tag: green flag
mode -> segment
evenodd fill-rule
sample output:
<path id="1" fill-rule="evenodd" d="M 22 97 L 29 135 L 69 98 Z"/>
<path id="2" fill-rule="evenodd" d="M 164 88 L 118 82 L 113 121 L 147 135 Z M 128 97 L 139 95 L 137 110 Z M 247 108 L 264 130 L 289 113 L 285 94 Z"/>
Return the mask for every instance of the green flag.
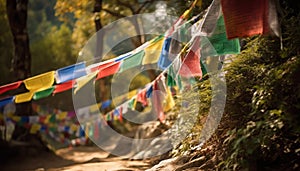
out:
<path id="1" fill-rule="evenodd" d="M 229 54 L 236 54 L 240 53 L 240 48 L 239 39 L 234 39 L 228 40 L 226 36 L 226 30 L 224 22 L 224 17 L 220 16 L 217 22 L 216 28 L 215 29 L 212 35 L 208 37 L 201 37 L 201 55 L 202 57 L 213 56 L 217 56 Z"/>
<path id="2" fill-rule="evenodd" d="M 50 87 L 50 88 L 40 91 L 34 93 L 33 98 L 35 100 L 39 100 L 39 99 L 47 97 L 51 95 L 55 88 L 54 86 Z"/>
<path id="3" fill-rule="evenodd" d="M 132 68 L 136 66 L 139 66 L 141 63 L 145 54 L 144 50 L 143 50 L 139 52 L 135 54 L 134 54 L 131 56 L 123 60 L 123 61 L 120 68 L 119 72 L 122 72 L 128 69 Z"/>

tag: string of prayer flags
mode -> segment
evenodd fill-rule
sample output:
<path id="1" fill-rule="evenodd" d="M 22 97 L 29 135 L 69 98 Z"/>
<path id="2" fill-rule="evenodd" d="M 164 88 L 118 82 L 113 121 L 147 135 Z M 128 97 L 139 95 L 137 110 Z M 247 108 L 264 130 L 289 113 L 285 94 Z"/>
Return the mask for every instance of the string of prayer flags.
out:
<path id="1" fill-rule="evenodd" d="M 12 96 L 12 97 L 5 98 L 0 100 L 0 107 L 4 106 L 10 103 L 13 103 L 15 97 Z"/>
<path id="2" fill-rule="evenodd" d="M 13 90 L 18 88 L 23 82 L 24 81 L 16 81 L 18 82 L 11 83 L 6 85 L 0 86 L 0 94 L 2 94 L 10 90 Z"/>
<path id="3" fill-rule="evenodd" d="M 122 72 L 129 69 L 140 65 L 142 61 L 145 54 L 145 52 L 146 51 L 142 50 L 141 51 L 129 57 L 124 59 L 121 64 L 119 72 Z"/>
<path id="4" fill-rule="evenodd" d="M 117 73 L 120 68 L 121 62 L 115 62 L 111 64 L 106 66 L 107 67 L 102 68 L 98 73 L 96 80 L 112 75 L 116 73 Z"/>
<path id="5" fill-rule="evenodd" d="M 227 35 L 227 38 L 230 39 L 240 37 L 249 37 L 254 35 L 271 33 L 272 29 L 279 28 L 275 25 L 278 25 L 276 10 L 272 4 L 271 0 L 253 0 L 249 1 L 231 0 L 221 0 L 222 9 L 224 17 Z M 279 34 L 278 30 L 272 32 Z M 274 26 L 270 26 L 271 23 Z"/>
<path id="6" fill-rule="evenodd" d="M 54 89 L 53 94 L 55 94 L 63 92 L 73 88 L 74 83 L 75 85 L 75 80 L 69 80 L 71 81 L 63 82 L 65 83 L 55 85 L 55 91 Z"/>
<path id="7" fill-rule="evenodd" d="M 50 96 L 53 92 L 55 88 L 54 86 L 50 87 L 50 88 L 40 91 L 34 93 L 33 98 L 35 100 L 37 100 Z"/>
<path id="8" fill-rule="evenodd" d="M 163 44 L 164 41 L 163 36 L 160 36 L 152 42 L 151 43 L 148 47 L 145 48 L 145 55 L 142 62 L 142 65 L 157 63 L 157 62 L 159 59 L 159 58 Z"/>
<path id="9" fill-rule="evenodd" d="M 74 95 L 75 94 L 83 87 L 89 82 L 90 82 L 92 79 L 93 81 L 96 76 L 97 74 L 98 76 L 98 72 L 94 72 L 92 73 L 91 73 L 84 77 L 79 77 L 81 78 L 76 79 L 77 86 L 74 91 Z"/>
<path id="10" fill-rule="evenodd" d="M 56 73 L 56 83 L 58 84 L 75 79 L 86 75 L 86 71 L 85 62 L 81 62 L 79 63 L 62 68 L 57 70 Z"/>
<path id="11" fill-rule="evenodd" d="M 200 36 L 195 37 L 195 38 L 190 50 L 183 60 L 184 60 L 182 65 L 179 71 L 180 75 L 181 75 L 185 77 L 194 77 L 199 76 L 197 77 L 202 77 L 202 73 L 200 63 Z"/>

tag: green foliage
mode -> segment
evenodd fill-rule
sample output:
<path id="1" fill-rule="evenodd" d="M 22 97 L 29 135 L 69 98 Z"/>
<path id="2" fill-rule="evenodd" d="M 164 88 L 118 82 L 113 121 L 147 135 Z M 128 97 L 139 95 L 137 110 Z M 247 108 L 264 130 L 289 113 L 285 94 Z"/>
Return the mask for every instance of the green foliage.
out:
<path id="1" fill-rule="evenodd" d="M 53 26 L 49 32 L 45 34 L 42 39 L 38 40 L 31 44 L 32 60 L 32 73 L 35 74 L 42 73 L 48 71 L 53 70 L 72 64 L 76 62 L 75 54 L 72 50 L 72 45 L 71 32 L 69 28 L 64 24 L 59 27 Z"/>
<path id="2" fill-rule="evenodd" d="M 173 123 L 176 119 L 180 120 L 177 126 L 176 125 L 177 129 L 172 130 L 172 137 L 173 144 L 176 144 L 183 139 L 183 140 L 172 152 L 173 156 L 190 154 L 193 148 L 199 144 L 200 134 L 201 136 L 201 130 L 209 112 L 211 102 L 212 98 L 212 94 L 211 85 L 209 80 L 205 80 L 200 82 L 193 86 L 192 91 L 185 91 L 180 95 L 176 96 L 176 107 L 172 111 L 170 116 L 168 116 Z M 195 103 L 191 104 L 184 112 L 180 111 L 182 108 L 181 104 L 186 101 Z M 192 118 L 189 116 L 197 114 L 196 120 L 190 120 L 194 118 Z M 186 137 L 182 137 L 186 131 L 190 133 Z M 191 100 L 191 99 L 199 98 L 199 100 Z"/>
<path id="3" fill-rule="evenodd" d="M 227 170 L 239 170 L 243 168 L 271 170 L 276 168 L 285 169 L 296 169 L 300 154 L 299 152 L 300 136 L 299 115 L 300 107 L 299 103 L 300 93 L 300 87 L 298 79 L 300 72 L 299 47 L 299 27 L 295 26 L 299 24 L 299 17 L 295 17 L 282 21 L 286 24 L 283 28 L 283 40 L 284 48 L 280 51 L 280 42 L 270 37 L 257 37 L 247 40 L 247 47 L 241 54 L 236 56 L 236 60 L 227 68 L 227 77 L 228 95 L 226 108 L 226 112 L 231 118 L 232 125 L 228 131 L 224 143 L 226 147 L 223 156 L 224 161 L 220 165 L 221 168 Z"/>
<path id="4" fill-rule="evenodd" d="M 206 145 L 215 147 L 204 154 L 200 150 L 197 155 L 215 156 L 213 160 L 215 165 L 213 169 L 222 170 L 299 170 L 300 154 L 300 87 L 299 81 L 300 73 L 300 33 L 300 15 L 293 10 L 284 9 L 281 20 L 282 38 L 283 48 L 280 47 L 280 41 L 277 37 L 258 36 L 246 39 L 246 45 L 240 54 L 235 56 L 233 62 L 226 67 L 227 97 L 225 112 L 223 119 L 216 135 Z M 190 134 L 179 147 L 174 150 L 175 154 L 188 154 L 199 139 L 196 135 L 200 133 L 201 127 L 201 123 L 199 119 L 196 129 L 193 129 Z M 200 109 L 199 113 L 205 113 L 205 110 Z M 200 89 L 200 90 L 200 94 L 207 92 Z M 282 4 L 289 4 L 286 1 Z"/>

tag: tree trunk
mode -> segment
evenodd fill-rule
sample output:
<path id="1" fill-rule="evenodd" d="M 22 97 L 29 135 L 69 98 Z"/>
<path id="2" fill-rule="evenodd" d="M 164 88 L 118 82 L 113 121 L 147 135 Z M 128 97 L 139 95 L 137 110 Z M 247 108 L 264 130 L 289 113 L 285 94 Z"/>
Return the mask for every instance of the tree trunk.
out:
<path id="1" fill-rule="evenodd" d="M 6 0 L 6 8 L 8 20 L 13 38 L 14 46 L 14 55 L 12 61 L 12 69 L 14 73 L 15 80 L 22 80 L 29 77 L 31 74 L 31 57 L 29 45 L 29 38 L 27 30 L 27 16 L 28 0 Z M 33 146 L 42 144 L 39 135 L 30 135 L 28 129 L 23 129 L 25 128 L 16 124 L 12 137 L 13 140 L 23 141 L 28 143 Z M 28 116 L 32 114 L 31 102 L 16 104 L 16 115 L 21 116 Z M 22 91 L 26 90 L 24 86 Z"/>
<path id="2" fill-rule="evenodd" d="M 96 34 L 96 47 L 95 58 L 94 63 L 99 62 L 102 60 L 103 50 L 104 30 L 101 30 L 103 26 L 102 26 L 100 13 L 102 9 L 102 0 L 95 0 L 94 13 L 94 19 Z M 106 87 L 107 79 L 104 78 L 99 80 L 100 96 L 100 100 L 103 101 L 107 98 L 109 91 L 106 90 Z"/>
<path id="3" fill-rule="evenodd" d="M 14 47 L 14 54 L 15 52 L 12 62 L 12 68 L 14 72 L 16 79 L 23 79 L 29 77 L 31 73 L 30 71 L 31 69 L 31 57 L 29 49 L 29 36 L 28 36 L 26 24 L 27 24 L 27 10 L 28 0 L 7 0 L 6 2 L 7 14 L 9 23 L 13 37 Z"/>

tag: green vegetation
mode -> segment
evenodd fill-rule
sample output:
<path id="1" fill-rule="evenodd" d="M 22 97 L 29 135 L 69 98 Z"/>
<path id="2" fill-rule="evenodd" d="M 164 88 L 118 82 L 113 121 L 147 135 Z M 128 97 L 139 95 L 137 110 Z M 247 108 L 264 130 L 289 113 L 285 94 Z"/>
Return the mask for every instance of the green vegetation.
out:
<path id="1" fill-rule="evenodd" d="M 225 112 L 220 125 L 215 134 L 203 147 L 204 150 L 196 150 L 192 149 L 197 145 L 201 128 L 201 119 L 183 143 L 174 150 L 175 154 L 184 154 L 195 153 L 199 156 L 205 156 L 215 165 L 206 168 L 208 169 L 229 170 L 284 170 L 299 169 L 300 155 L 300 107 L 299 103 L 300 99 L 300 86 L 299 82 L 300 70 L 300 61 L 299 56 L 300 48 L 300 31 L 299 27 L 300 21 L 300 16 L 293 11 L 288 5 L 286 1 L 283 5 L 287 5 L 283 11 L 284 16 L 281 17 L 282 38 L 283 48 L 280 47 L 280 41 L 277 37 L 260 36 L 246 39 L 246 45 L 241 54 L 235 56 L 233 62 L 226 68 L 227 94 L 227 99 Z M 200 117 L 208 111 L 204 108 L 200 108 Z M 207 94 L 208 91 L 203 91 L 200 88 L 200 93 Z M 203 81 L 202 85 L 210 86 Z"/>

